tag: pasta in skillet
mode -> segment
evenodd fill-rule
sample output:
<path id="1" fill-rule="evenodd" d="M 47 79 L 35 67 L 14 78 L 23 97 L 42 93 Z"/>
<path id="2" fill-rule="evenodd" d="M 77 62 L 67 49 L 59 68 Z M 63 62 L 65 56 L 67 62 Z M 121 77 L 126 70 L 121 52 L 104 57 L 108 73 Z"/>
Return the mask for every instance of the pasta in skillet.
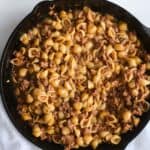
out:
<path id="1" fill-rule="evenodd" d="M 48 140 L 65 146 L 65 150 L 69 150 L 75 148 L 92 146 L 95 150 L 100 143 L 107 143 L 118 144 L 121 140 L 121 134 L 125 133 L 137 127 L 140 121 L 140 116 L 145 112 L 149 110 L 149 102 L 145 100 L 149 97 L 150 76 L 146 73 L 150 70 L 150 56 L 143 48 L 135 32 L 131 32 L 125 22 L 119 21 L 114 17 L 108 14 L 103 14 L 92 11 L 89 7 L 85 7 L 81 10 L 73 10 L 56 12 L 54 8 L 50 8 L 49 16 L 41 22 L 20 37 L 21 46 L 20 49 L 16 50 L 11 61 L 13 67 L 12 72 L 12 78 L 15 88 L 15 94 L 17 97 L 18 105 L 17 109 L 23 120 L 27 122 L 31 126 L 33 135 L 42 140 Z"/>

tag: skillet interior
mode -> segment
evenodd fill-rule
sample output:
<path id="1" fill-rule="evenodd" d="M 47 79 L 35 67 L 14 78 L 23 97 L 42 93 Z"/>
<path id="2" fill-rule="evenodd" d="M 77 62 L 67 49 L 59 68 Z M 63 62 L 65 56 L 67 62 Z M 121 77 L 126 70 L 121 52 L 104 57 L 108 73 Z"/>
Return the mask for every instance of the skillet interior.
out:
<path id="1" fill-rule="evenodd" d="M 144 47 L 147 51 L 150 51 L 150 43 L 149 45 L 150 37 L 150 31 L 149 31 L 134 17 L 122 8 L 118 6 L 104 0 L 72 0 L 68 1 L 64 0 L 56 0 L 54 1 L 44 1 L 38 4 L 34 9 L 17 27 L 12 34 L 8 41 L 4 51 L 3 54 L 1 61 L 0 74 L 0 88 L 3 102 L 6 110 L 9 116 L 9 117 L 17 129 L 29 140 L 43 149 L 45 150 L 49 149 L 58 150 L 60 150 L 64 148 L 62 146 L 51 143 L 37 139 L 32 136 L 30 127 L 27 126 L 21 119 L 16 110 L 17 102 L 16 104 L 16 99 L 13 93 L 13 87 L 11 83 L 12 82 L 8 83 L 6 82 L 9 78 L 10 80 L 11 72 L 11 67 L 10 63 L 9 63 L 12 56 L 13 51 L 18 47 L 19 47 L 19 43 L 18 41 L 21 34 L 29 29 L 46 16 L 47 13 L 50 5 L 55 4 L 58 10 L 63 9 L 68 10 L 69 8 L 74 9 L 81 9 L 84 5 L 88 6 L 94 10 L 99 11 L 103 13 L 109 13 L 113 15 L 120 20 L 122 20 L 128 23 L 130 30 L 134 29 L 137 33 Z M 150 110 L 142 115 L 140 125 L 134 130 L 122 136 L 122 140 L 119 145 L 115 146 L 110 144 L 104 144 L 100 145 L 97 149 L 106 150 L 119 150 L 124 149 L 127 145 L 145 126 L 149 120 L 150 118 Z M 86 149 L 90 150 L 91 148 L 87 147 L 89 148 L 80 148 L 82 149 Z"/>

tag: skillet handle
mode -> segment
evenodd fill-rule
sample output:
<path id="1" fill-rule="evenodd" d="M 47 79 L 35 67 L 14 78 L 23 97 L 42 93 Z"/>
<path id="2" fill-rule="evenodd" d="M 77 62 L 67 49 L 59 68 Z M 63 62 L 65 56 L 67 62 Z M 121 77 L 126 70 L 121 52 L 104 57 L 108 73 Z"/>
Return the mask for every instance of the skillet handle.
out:
<path id="1" fill-rule="evenodd" d="M 149 36 L 150 36 L 150 28 L 147 28 Z"/>
<path id="2" fill-rule="evenodd" d="M 149 36 L 150 38 L 150 28 L 145 26 L 144 27 L 146 32 Z"/>

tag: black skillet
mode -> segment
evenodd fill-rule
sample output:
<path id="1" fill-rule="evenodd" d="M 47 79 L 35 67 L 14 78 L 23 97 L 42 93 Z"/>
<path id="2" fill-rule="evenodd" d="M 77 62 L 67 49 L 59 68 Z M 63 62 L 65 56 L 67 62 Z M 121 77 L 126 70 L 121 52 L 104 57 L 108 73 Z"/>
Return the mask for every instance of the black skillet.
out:
<path id="1" fill-rule="evenodd" d="M 16 110 L 16 99 L 13 93 L 13 87 L 11 82 L 6 82 L 11 79 L 10 78 L 11 74 L 11 69 L 10 60 L 12 56 L 13 51 L 19 47 L 19 38 L 21 34 L 29 29 L 46 16 L 49 10 L 49 6 L 55 4 L 57 10 L 63 9 L 67 10 L 71 8 L 72 9 L 81 9 L 84 5 L 88 6 L 94 10 L 97 11 L 104 13 L 109 13 L 113 15 L 119 19 L 124 21 L 128 23 L 130 31 L 131 30 L 135 30 L 142 43 L 144 47 L 147 51 L 150 51 L 150 28 L 145 27 L 144 25 L 140 23 L 137 19 L 128 12 L 122 8 L 112 3 L 105 0 L 55 0 L 53 1 L 43 1 L 36 5 L 32 12 L 26 17 L 21 22 L 16 28 L 10 37 L 4 50 L 3 53 L 1 60 L 0 67 L 0 87 L 2 100 L 9 117 L 15 126 L 21 134 L 33 143 L 41 148 L 45 150 L 63 150 L 63 146 L 58 145 L 47 141 L 41 141 L 37 139 L 32 136 L 30 127 L 25 123 L 22 121 Z M 144 113 L 142 117 L 141 118 L 141 122 L 137 128 L 132 131 L 127 133 L 127 134 L 122 135 L 122 140 L 120 144 L 119 145 L 103 144 L 98 146 L 97 150 L 124 150 L 125 148 L 131 140 L 137 136 L 146 125 L 148 122 L 150 118 L 150 109 L 148 112 Z M 91 150 L 90 146 L 87 148 L 79 148 L 82 150 Z"/>

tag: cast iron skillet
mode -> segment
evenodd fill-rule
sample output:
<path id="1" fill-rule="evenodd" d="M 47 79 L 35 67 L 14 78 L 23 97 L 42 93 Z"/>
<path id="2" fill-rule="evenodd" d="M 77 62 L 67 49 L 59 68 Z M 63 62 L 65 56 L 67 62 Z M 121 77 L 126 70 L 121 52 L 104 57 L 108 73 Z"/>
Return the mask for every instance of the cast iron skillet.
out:
<path id="1" fill-rule="evenodd" d="M 2 99 L 5 108 L 7 112 L 9 117 L 15 126 L 21 134 L 33 143 L 41 148 L 45 150 L 63 150 L 63 146 L 62 146 L 52 143 L 45 141 L 41 141 L 37 139 L 32 136 L 30 127 L 25 123 L 22 121 L 16 110 L 16 99 L 13 93 L 13 87 L 11 82 L 8 83 L 7 80 L 10 80 L 11 72 L 11 67 L 10 63 L 9 63 L 12 56 L 13 51 L 19 47 L 19 38 L 21 34 L 29 29 L 42 19 L 45 17 L 48 12 L 50 6 L 54 4 L 55 4 L 57 10 L 63 9 L 67 10 L 71 8 L 72 9 L 81 9 L 84 5 L 91 7 L 93 10 L 98 11 L 105 13 L 109 13 L 113 15 L 119 19 L 124 21 L 128 23 L 130 31 L 131 30 L 135 30 L 137 33 L 144 47 L 147 51 L 150 51 L 150 28 L 147 28 L 142 24 L 133 16 L 125 10 L 122 8 L 112 3 L 105 0 L 56 0 L 52 1 L 43 1 L 36 5 L 32 12 L 26 17 L 23 20 L 16 28 L 10 37 L 4 50 L 3 53 L 1 60 L 0 67 L 0 87 Z M 126 134 L 122 135 L 122 140 L 120 144 L 118 145 L 104 144 L 100 145 L 97 149 L 106 150 L 124 150 L 125 148 L 131 140 L 137 136 L 146 125 L 148 122 L 150 118 L 150 110 L 142 115 L 140 125 L 134 130 Z M 91 150 L 90 146 L 89 148 L 79 148 L 82 150 Z"/>

